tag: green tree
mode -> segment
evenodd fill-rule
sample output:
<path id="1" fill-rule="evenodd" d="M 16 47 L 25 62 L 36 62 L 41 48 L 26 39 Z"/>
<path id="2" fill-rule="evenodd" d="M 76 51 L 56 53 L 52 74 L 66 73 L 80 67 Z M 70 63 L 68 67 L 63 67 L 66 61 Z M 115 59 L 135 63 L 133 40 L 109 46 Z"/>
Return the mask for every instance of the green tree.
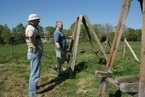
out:
<path id="1" fill-rule="evenodd" d="M 16 44 L 23 43 L 25 42 L 25 38 L 24 34 L 25 32 L 25 28 L 23 24 L 21 23 L 17 25 L 15 25 L 17 26 L 12 29 L 13 34 L 12 37 L 14 37 L 15 42 Z"/>
<path id="2" fill-rule="evenodd" d="M 9 40 L 11 36 L 11 31 L 9 27 L 5 24 L 6 25 L 0 25 L 0 44 L 8 44 L 9 42 Z"/>
<path id="3" fill-rule="evenodd" d="M 141 30 L 138 29 L 138 30 L 132 28 L 128 28 L 127 33 L 126 31 L 125 35 L 128 41 L 140 41 L 141 37 Z"/>
<path id="4" fill-rule="evenodd" d="M 49 26 L 45 27 L 46 34 L 47 32 L 48 34 L 49 39 L 50 38 L 53 37 L 53 32 L 55 31 L 55 27 Z"/>

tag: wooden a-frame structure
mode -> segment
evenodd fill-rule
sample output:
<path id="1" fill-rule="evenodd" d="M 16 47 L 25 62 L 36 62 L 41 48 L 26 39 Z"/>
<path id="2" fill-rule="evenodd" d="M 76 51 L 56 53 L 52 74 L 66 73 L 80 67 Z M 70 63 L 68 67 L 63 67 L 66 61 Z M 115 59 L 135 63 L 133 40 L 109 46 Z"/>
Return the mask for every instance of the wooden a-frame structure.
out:
<path id="1" fill-rule="evenodd" d="M 69 63 L 71 67 L 72 71 L 74 71 L 75 64 L 76 64 L 78 49 L 80 35 L 82 24 L 83 24 L 86 30 L 86 32 L 83 32 L 87 34 L 88 38 L 94 52 L 98 52 L 98 48 L 96 48 L 96 42 L 98 45 L 99 49 L 102 53 L 105 59 L 107 60 L 107 56 L 103 46 L 100 41 L 96 33 L 95 32 L 95 31 L 91 24 L 86 16 L 80 16 L 76 18 L 76 20 L 72 25 L 70 30 L 72 35 L 71 42 L 69 44 L 69 50 L 71 53 L 71 57 Z"/>
<path id="2" fill-rule="evenodd" d="M 124 32 L 125 22 L 127 18 L 131 4 L 131 1 L 133 0 L 122 0 L 124 1 L 120 15 L 117 26 L 115 35 L 113 41 L 110 51 L 110 55 L 108 57 L 106 66 L 107 70 L 108 71 L 96 71 L 97 76 L 101 77 L 101 79 L 102 79 L 100 84 L 98 94 L 97 92 L 97 97 L 108 97 L 106 91 L 108 82 L 112 84 L 119 89 L 119 91 L 128 93 L 129 92 L 135 94 L 137 94 L 132 96 L 136 97 L 145 97 L 145 0 L 138 0 L 140 3 L 142 11 L 143 16 L 142 21 L 142 31 L 141 48 L 141 56 L 140 71 L 140 75 L 138 76 L 127 76 L 115 79 L 112 78 L 112 69 L 114 61 L 116 57 L 118 47 L 123 33 Z M 121 94 L 120 96 L 117 97 L 121 97 Z"/>

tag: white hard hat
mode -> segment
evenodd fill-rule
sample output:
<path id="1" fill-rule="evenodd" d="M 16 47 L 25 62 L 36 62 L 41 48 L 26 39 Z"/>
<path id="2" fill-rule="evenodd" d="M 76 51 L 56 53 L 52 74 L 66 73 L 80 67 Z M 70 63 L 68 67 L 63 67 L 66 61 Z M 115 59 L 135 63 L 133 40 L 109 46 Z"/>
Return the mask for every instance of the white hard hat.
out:
<path id="1" fill-rule="evenodd" d="M 37 20 L 41 18 L 36 14 L 30 14 L 28 18 L 28 21 Z"/>

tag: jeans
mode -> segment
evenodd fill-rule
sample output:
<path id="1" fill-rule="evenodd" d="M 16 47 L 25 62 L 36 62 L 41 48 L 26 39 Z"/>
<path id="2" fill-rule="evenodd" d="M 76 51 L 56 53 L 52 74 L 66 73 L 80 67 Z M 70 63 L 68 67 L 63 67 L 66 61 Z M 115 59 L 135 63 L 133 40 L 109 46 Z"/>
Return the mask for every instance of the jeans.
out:
<path id="1" fill-rule="evenodd" d="M 37 51 L 34 53 L 30 51 L 28 51 L 27 54 L 27 58 L 30 62 L 30 68 L 29 83 L 29 97 L 36 97 L 36 91 L 37 89 L 36 90 L 38 79 L 39 81 L 40 75 L 40 62 L 42 54 L 42 52 L 38 51 Z"/>

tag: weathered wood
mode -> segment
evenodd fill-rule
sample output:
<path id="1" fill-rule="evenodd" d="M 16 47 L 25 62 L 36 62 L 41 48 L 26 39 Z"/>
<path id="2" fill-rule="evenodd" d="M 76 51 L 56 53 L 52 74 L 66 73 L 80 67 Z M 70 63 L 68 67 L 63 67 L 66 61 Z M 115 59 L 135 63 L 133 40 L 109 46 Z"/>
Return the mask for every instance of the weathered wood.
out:
<path id="1" fill-rule="evenodd" d="M 117 51 L 121 38 L 123 31 L 124 33 L 125 22 L 127 18 L 130 6 L 130 0 L 124 0 L 124 2 L 122 8 L 122 9 L 118 23 L 115 35 L 113 41 L 112 46 L 110 52 L 109 59 L 108 57 L 107 64 L 106 65 L 109 70 L 111 70 L 113 65 L 113 63 L 115 59 Z"/>
<path id="2" fill-rule="evenodd" d="M 116 87 L 118 89 L 119 89 L 119 85 L 120 83 L 116 80 L 115 80 L 112 78 L 107 78 L 108 83 L 110 83 Z"/>
<path id="3" fill-rule="evenodd" d="M 139 93 L 138 97 L 145 97 L 145 0 L 143 0 L 143 12 L 142 25 L 142 34 L 141 47 L 141 58 L 140 71 L 139 87 Z"/>
<path id="4" fill-rule="evenodd" d="M 130 45 L 126 39 L 124 39 L 125 44 L 126 44 L 133 56 L 136 61 L 139 62 L 139 59 Z"/>
<path id="5" fill-rule="evenodd" d="M 74 71 L 75 63 L 76 65 L 77 53 L 79 41 L 80 32 L 82 21 L 82 16 L 79 16 L 78 21 L 77 27 L 76 34 L 74 37 L 76 38 L 74 41 L 73 56 L 72 57 L 71 67 L 72 71 Z"/>
<path id="6" fill-rule="evenodd" d="M 107 92 L 106 94 L 107 88 L 107 84 L 108 84 L 106 80 L 105 81 L 105 78 L 103 82 L 102 80 L 100 86 L 98 90 L 97 97 L 108 97 Z"/>
<path id="7" fill-rule="evenodd" d="M 127 93 L 137 93 L 138 91 L 138 81 L 133 81 L 135 82 L 131 81 L 130 80 L 129 78 L 129 82 L 126 78 L 126 83 L 124 79 L 122 82 L 118 80 L 115 79 L 115 80 L 112 78 L 106 78 L 106 81 L 111 84 L 113 85 L 122 92 Z"/>
<path id="8" fill-rule="evenodd" d="M 72 58 L 73 54 L 72 56 L 73 53 L 72 52 L 74 44 L 74 43 L 76 32 L 78 21 L 78 17 L 75 22 L 71 25 L 69 35 L 67 38 L 68 47 L 66 51 L 67 51 L 66 55 L 66 59 L 67 63 L 71 64 L 70 63 L 72 62 Z"/>
<path id="9" fill-rule="evenodd" d="M 105 77 L 112 77 L 112 73 L 103 71 L 98 71 L 97 69 L 96 74 L 96 76 L 99 77 L 103 78 L 102 77 L 104 78 Z"/>
<path id="10" fill-rule="evenodd" d="M 138 82 L 134 83 L 121 83 L 120 86 L 119 86 L 121 91 L 125 93 L 137 93 L 138 91 Z"/>
<path id="11" fill-rule="evenodd" d="M 139 76 L 135 75 L 131 75 L 133 76 L 130 75 L 128 76 L 124 76 L 116 78 L 116 80 L 120 83 L 126 82 L 131 83 L 140 81 L 139 80 Z"/>
<path id="12" fill-rule="evenodd" d="M 119 20 L 117 26 L 116 32 L 113 40 L 112 47 L 111 48 L 109 57 L 107 58 L 107 62 L 106 66 L 109 72 L 112 70 L 113 63 L 115 59 L 117 51 L 121 38 L 123 31 L 124 33 L 125 22 L 127 18 L 130 6 L 131 0 L 124 0 L 123 6 L 122 7 L 122 11 L 121 11 Z M 104 80 L 104 82 L 101 83 L 100 87 L 101 89 L 100 90 L 107 90 L 105 88 L 107 87 L 106 80 Z M 101 87 L 102 85 L 102 83 L 105 84 L 103 88 Z M 99 97 L 103 97 L 103 93 L 102 95 Z M 101 92 L 103 91 L 99 91 Z M 100 94 L 102 93 L 98 93 Z"/>
<path id="13" fill-rule="evenodd" d="M 72 52 L 74 44 L 75 36 L 76 38 L 76 33 L 78 22 L 78 16 L 76 20 L 73 24 L 72 24 L 70 29 L 71 33 L 70 37 L 71 35 L 71 38 L 70 43 L 68 49 L 69 47 L 69 52 L 73 53 Z"/>
<path id="14" fill-rule="evenodd" d="M 110 84 L 114 85 L 116 88 L 122 91 L 120 91 L 125 93 L 137 93 L 138 92 L 138 81 L 130 81 L 133 78 L 129 79 L 129 82 L 128 79 L 125 78 L 125 79 L 123 79 L 123 81 L 120 81 L 112 78 L 106 78 L 106 80 Z M 127 79 L 125 80 L 125 79 Z M 126 81 L 126 82 L 125 81 Z"/>
<path id="15" fill-rule="evenodd" d="M 73 23 L 72 27 L 71 25 L 72 34 L 72 38 L 71 45 L 69 47 L 69 51 L 72 52 L 72 57 L 70 62 L 71 66 L 71 69 L 74 70 L 75 62 L 76 62 L 77 52 L 79 40 L 79 37 L 81 28 L 81 24 L 83 23 L 87 31 L 87 35 L 88 35 L 90 41 L 89 41 L 93 47 L 92 46 L 93 50 L 96 44 L 96 42 L 97 42 L 100 48 L 100 49 L 103 53 L 103 56 L 104 54 L 106 60 L 107 60 L 107 56 L 104 49 L 103 48 L 100 42 L 98 37 L 94 31 L 94 30 L 91 26 L 90 21 L 89 23 L 86 19 L 86 17 L 82 16 L 79 17 L 78 17 L 75 23 Z M 96 48 L 96 51 L 93 52 L 97 53 L 98 52 L 98 48 Z M 95 39 L 95 43 L 94 40 L 92 38 L 94 37 Z"/>

